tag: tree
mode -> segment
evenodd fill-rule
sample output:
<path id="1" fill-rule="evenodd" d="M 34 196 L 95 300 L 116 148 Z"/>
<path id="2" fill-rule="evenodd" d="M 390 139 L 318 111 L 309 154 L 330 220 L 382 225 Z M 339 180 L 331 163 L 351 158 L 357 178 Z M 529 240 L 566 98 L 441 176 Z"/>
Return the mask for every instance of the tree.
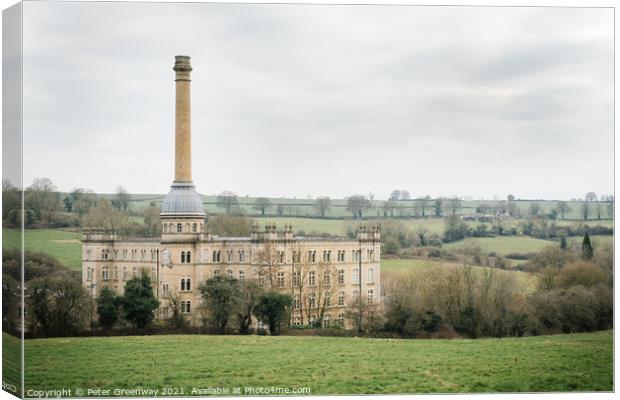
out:
<path id="1" fill-rule="evenodd" d="M 395 201 L 390 199 L 390 200 L 383 202 L 382 208 L 384 217 L 394 217 L 394 211 L 396 207 L 396 203 Z"/>
<path id="2" fill-rule="evenodd" d="M 115 195 L 112 201 L 112 206 L 117 209 L 123 211 L 127 211 L 129 203 L 130 196 L 126 189 L 123 186 L 119 185 L 116 189 Z"/>
<path id="3" fill-rule="evenodd" d="M 462 204 L 460 199 L 456 196 L 453 196 L 446 201 L 446 207 L 453 217 L 462 207 Z"/>
<path id="4" fill-rule="evenodd" d="M 603 207 L 602 203 L 598 202 L 595 206 L 596 216 L 597 214 L 597 220 L 601 220 L 601 216 L 603 211 Z"/>
<path id="5" fill-rule="evenodd" d="M 370 202 L 365 196 L 361 195 L 353 195 L 349 197 L 348 196 L 347 201 L 346 210 L 352 213 L 354 218 L 362 219 L 363 215 L 363 211 L 370 208 Z"/>
<path id="6" fill-rule="evenodd" d="M 582 253 L 581 255 L 582 259 L 586 260 L 590 260 L 593 258 L 594 252 L 590 239 L 589 235 L 586 231 L 582 244 Z"/>
<path id="7" fill-rule="evenodd" d="M 2 220 L 5 227 L 11 226 L 16 227 L 21 224 L 21 192 L 7 179 L 2 179 Z"/>
<path id="8" fill-rule="evenodd" d="M 232 316 L 237 314 L 239 303 L 239 280 L 229 276 L 216 275 L 209 279 L 202 285 L 199 288 L 202 298 L 209 313 L 209 318 L 212 325 L 222 332 L 225 332 L 229 325 Z"/>
<path id="9" fill-rule="evenodd" d="M 32 213 L 33 218 L 33 222 L 43 223 L 47 223 L 52 213 L 61 209 L 61 204 L 59 195 L 56 190 L 57 190 L 49 178 L 36 178 L 30 186 L 25 190 L 24 197 L 24 207 L 26 211 Z"/>
<path id="10" fill-rule="evenodd" d="M 182 298 L 177 294 L 173 294 L 171 293 L 164 297 L 164 299 L 166 302 L 164 311 L 164 315 L 169 326 L 176 328 L 181 328 L 186 325 L 186 321 L 181 308 Z"/>
<path id="11" fill-rule="evenodd" d="M 314 207 L 316 209 L 318 216 L 319 214 L 321 218 L 324 218 L 326 214 L 331 207 L 331 199 L 328 197 L 318 197 L 315 202 Z"/>
<path id="12" fill-rule="evenodd" d="M 587 192 L 585 196 L 585 200 L 586 202 L 590 202 L 597 201 L 597 195 L 593 192 Z"/>
<path id="13" fill-rule="evenodd" d="M 515 196 L 512 194 L 508 194 L 507 196 L 507 200 L 508 202 L 512 202 L 515 201 Z"/>
<path id="14" fill-rule="evenodd" d="M 82 226 L 95 227 L 121 231 L 128 229 L 129 223 L 129 218 L 127 214 L 112 206 L 112 205 L 106 198 L 100 198 L 97 202 L 82 219 Z"/>
<path id="15" fill-rule="evenodd" d="M 426 215 L 426 209 L 428 208 L 431 201 L 431 196 L 430 198 L 429 194 L 418 199 L 419 206 L 422 214 L 423 219 Z"/>
<path id="16" fill-rule="evenodd" d="M 402 190 L 401 193 L 401 200 L 410 200 L 411 198 L 411 197 L 410 193 L 406 190 Z"/>
<path id="17" fill-rule="evenodd" d="M 255 202 L 252 208 L 262 213 L 260 214 L 264 217 L 267 210 L 272 207 L 272 205 L 271 201 L 267 198 L 263 197 L 260 197 L 255 200 Z"/>
<path id="18" fill-rule="evenodd" d="M 439 198 L 436 198 L 433 203 L 434 213 L 436 217 L 441 217 L 443 212 L 443 199 Z"/>
<path id="19" fill-rule="evenodd" d="M 283 327 L 290 321 L 290 309 L 292 302 L 291 296 L 274 292 L 269 292 L 261 295 L 255 310 L 255 314 L 259 320 L 267 323 L 269 327 L 269 331 L 271 335 L 278 335 Z"/>
<path id="20" fill-rule="evenodd" d="M 401 198 L 401 191 L 397 189 L 396 189 L 392 191 L 390 195 L 389 200 L 396 201 L 400 200 Z"/>
<path id="21" fill-rule="evenodd" d="M 534 217 L 538 217 L 541 213 L 542 209 L 540 203 L 536 202 L 532 202 L 529 207 L 529 212 L 530 216 Z"/>
<path id="22" fill-rule="evenodd" d="M 222 208 L 226 211 L 226 214 L 230 215 L 233 210 L 239 206 L 238 198 L 236 194 L 230 191 L 223 191 L 217 196 L 216 205 L 217 207 Z"/>
<path id="23" fill-rule="evenodd" d="M 207 223 L 207 229 L 212 235 L 229 236 L 249 236 L 252 228 L 253 220 L 243 215 L 234 215 L 218 214 L 208 218 Z"/>
<path id="24" fill-rule="evenodd" d="M 279 217 L 281 217 L 284 215 L 285 211 L 285 205 L 281 203 L 280 203 L 276 205 L 276 212 Z"/>
<path id="25" fill-rule="evenodd" d="M 60 271 L 55 273 L 30 280 L 27 289 L 27 303 L 28 317 L 32 330 L 37 334 L 48 336 L 70 336 L 75 334 L 85 327 L 85 318 L 87 314 L 88 296 L 79 279 L 71 272 Z"/>
<path id="26" fill-rule="evenodd" d="M 453 242 L 465 238 L 468 228 L 467 224 L 461 220 L 457 215 L 451 215 L 445 219 L 443 242 Z"/>
<path id="27" fill-rule="evenodd" d="M 143 328 L 154 320 L 154 312 L 159 306 L 159 301 L 155 298 L 150 278 L 146 269 L 144 269 L 139 276 L 133 278 L 126 282 L 124 295 L 120 297 L 120 302 L 123 308 L 124 314 L 124 318 L 139 328 Z"/>
<path id="28" fill-rule="evenodd" d="M 587 201 L 581 203 L 581 212 L 582 218 L 587 221 L 590 213 L 590 203 Z"/>
<path id="29" fill-rule="evenodd" d="M 237 318 L 239 326 L 239 331 L 242 335 L 248 333 L 252 320 L 252 316 L 257 305 L 260 297 L 263 293 L 263 288 L 259 283 L 252 279 L 247 279 L 249 280 L 239 281 L 239 287 L 240 291 L 239 296 L 239 302 L 237 312 Z"/>
<path id="30" fill-rule="evenodd" d="M 564 201 L 559 201 L 557 205 L 557 208 L 558 212 L 563 220 L 565 219 L 565 214 L 569 212 L 571 210 L 568 204 L 568 202 Z"/>
<path id="31" fill-rule="evenodd" d="M 99 296 L 97 299 L 97 313 L 99 317 L 99 322 L 102 327 L 106 329 L 112 328 L 119 318 L 119 313 L 120 301 L 114 292 L 114 291 L 107 287 L 104 287 L 100 292 Z"/>
<path id="32" fill-rule="evenodd" d="M 140 234 L 149 237 L 157 237 L 161 235 L 161 229 L 160 208 L 153 201 L 141 213 L 144 219 L 144 221 Z"/>

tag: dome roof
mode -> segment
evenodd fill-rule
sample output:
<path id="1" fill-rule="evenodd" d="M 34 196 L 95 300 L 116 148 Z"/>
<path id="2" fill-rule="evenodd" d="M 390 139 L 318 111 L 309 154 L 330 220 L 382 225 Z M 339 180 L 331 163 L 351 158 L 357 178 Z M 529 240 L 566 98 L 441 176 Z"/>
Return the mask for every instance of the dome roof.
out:
<path id="1" fill-rule="evenodd" d="M 165 216 L 205 216 L 204 210 L 201 197 L 196 191 L 192 182 L 173 182 L 170 192 L 166 196 L 162 204 L 160 215 Z"/>

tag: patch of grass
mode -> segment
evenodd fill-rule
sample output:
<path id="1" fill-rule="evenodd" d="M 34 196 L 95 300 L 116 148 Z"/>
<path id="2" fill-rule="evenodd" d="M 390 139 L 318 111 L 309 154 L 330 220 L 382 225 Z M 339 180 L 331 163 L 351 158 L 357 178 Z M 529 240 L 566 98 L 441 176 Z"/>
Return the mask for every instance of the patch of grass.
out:
<path id="1" fill-rule="evenodd" d="M 495 252 L 504 255 L 512 252 L 527 253 L 536 252 L 549 245 L 560 245 L 556 242 L 546 240 L 538 239 L 526 236 L 501 236 L 490 238 L 470 238 L 463 240 L 446 244 L 444 246 L 445 249 L 454 250 L 460 248 L 467 244 L 469 244 L 480 247 L 483 253 Z"/>
<path id="2" fill-rule="evenodd" d="M 591 243 L 594 248 L 601 246 L 613 246 L 613 235 L 591 235 L 590 237 Z M 569 243 L 572 243 L 578 246 L 581 246 L 583 241 L 583 237 L 569 237 Z"/>
<path id="3" fill-rule="evenodd" d="M 219 336 L 184 335 L 126 337 L 39 339 L 26 341 L 26 389 L 40 389 L 61 387 L 114 389 L 178 387 L 183 388 L 185 395 L 191 395 L 191 388 L 220 387 L 309 387 L 312 394 L 344 394 L 481 392 L 611 391 L 613 382 L 612 331 L 594 333 L 518 338 L 461 340 L 407 340 L 321 337 Z"/>
<path id="4" fill-rule="evenodd" d="M 452 268 L 459 267 L 458 264 L 437 260 L 409 259 L 385 259 L 381 261 L 381 267 L 382 279 L 398 278 L 398 275 L 404 273 L 413 273 L 413 274 L 426 272 L 443 268 Z M 517 284 L 521 289 L 523 293 L 531 293 L 536 289 L 537 279 L 533 274 L 521 271 L 511 270 L 498 270 L 496 271 L 500 274 L 507 274 L 515 279 Z M 481 273 L 484 267 L 473 266 L 474 273 Z M 510 260 L 511 264 L 514 261 Z"/>
<path id="5" fill-rule="evenodd" d="M 19 392 L 21 389 L 21 340 L 18 338 L 3 332 L 2 337 L 2 377 L 3 381 L 15 387 Z"/>
<path id="6" fill-rule="evenodd" d="M 79 270 L 81 269 L 81 257 L 82 253 L 81 246 L 81 237 L 80 233 L 64 231 L 52 229 L 35 229 L 33 230 L 27 229 L 24 234 L 25 250 L 45 253 L 54 257 L 68 268 Z M 20 249 L 20 229 L 3 229 L 3 248 L 8 249 Z"/>

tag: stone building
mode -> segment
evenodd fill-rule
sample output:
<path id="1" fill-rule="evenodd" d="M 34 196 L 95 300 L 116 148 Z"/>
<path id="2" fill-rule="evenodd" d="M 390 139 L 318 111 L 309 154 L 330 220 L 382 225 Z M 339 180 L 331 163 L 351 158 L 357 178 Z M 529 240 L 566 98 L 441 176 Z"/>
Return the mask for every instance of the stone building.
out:
<path id="1" fill-rule="evenodd" d="M 300 237 L 293 234 L 292 226 L 286 225 L 278 229 L 275 224 L 268 224 L 261 229 L 254 224 L 250 237 L 220 237 L 211 235 L 205 228 L 205 214 L 202 201 L 192 182 L 191 160 L 190 91 L 190 61 L 188 56 L 177 56 L 174 68 L 176 76 L 175 178 L 161 206 L 161 238 L 124 238 L 111 231 L 96 229 L 84 229 L 82 237 L 82 277 L 84 285 L 95 298 L 102 287 L 108 287 L 119 293 L 123 293 L 125 282 L 145 270 L 150 273 L 157 297 L 161 304 L 157 317 L 164 318 L 169 313 L 170 299 L 176 298 L 180 310 L 193 325 L 203 325 L 205 316 L 198 287 L 213 275 L 224 274 L 241 280 L 255 279 L 270 289 L 290 294 L 294 298 L 291 323 L 298 324 L 321 320 L 326 324 L 339 323 L 351 328 L 352 323 L 347 317 L 346 310 L 358 301 L 375 306 L 381 303 L 380 276 L 380 227 L 360 227 L 356 239 Z"/>

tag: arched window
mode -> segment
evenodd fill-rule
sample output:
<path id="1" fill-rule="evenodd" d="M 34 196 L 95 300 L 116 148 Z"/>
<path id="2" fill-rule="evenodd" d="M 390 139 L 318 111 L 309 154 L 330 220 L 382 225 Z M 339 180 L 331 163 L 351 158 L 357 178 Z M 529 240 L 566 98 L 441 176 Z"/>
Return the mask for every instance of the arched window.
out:
<path id="1" fill-rule="evenodd" d="M 183 224 L 179 223 L 177 225 L 177 233 L 181 233 L 182 231 L 182 225 Z"/>
<path id="2" fill-rule="evenodd" d="M 191 289 L 191 279 L 189 278 L 183 278 L 185 279 L 181 279 L 181 291 L 190 291 Z"/>
<path id="3" fill-rule="evenodd" d="M 163 295 L 166 296 L 169 294 L 169 284 L 165 283 L 162 287 L 163 291 Z"/>
<path id="4" fill-rule="evenodd" d="M 233 271 L 230 269 L 227 270 L 227 275 L 232 278 L 233 276 Z"/>
<path id="5" fill-rule="evenodd" d="M 197 225 L 195 222 L 192 226 L 192 230 L 195 234 L 197 231 Z"/>
<path id="6" fill-rule="evenodd" d="M 102 280 L 106 281 L 109 280 L 109 268 L 107 267 L 103 267 L 102 270 Z"/>
<path id="7" fill-rule="evenodd" d="M 182 251 L 181 254 L 181 263 L 185 263 L 186 261 L 186 255 L 185 251 Z"/>
<path id="8" fill-rule="evenodd" d="M 190 225 L 191 224 L 187 223 L 185 225 L 185 230 L 186 232 L 190 232 Z"/>
<path id="9" fill-rule="evenodd" d="M 186 263 L 191 263 L 191 253 L 192 252 L 188 251 L 186 253 Z"/>
<path id="10" fill-rule="evenodd" d="M 212 261 L 215 262 L 217 262 L 217 251 L 213 251 L 212 257 Z"/>

